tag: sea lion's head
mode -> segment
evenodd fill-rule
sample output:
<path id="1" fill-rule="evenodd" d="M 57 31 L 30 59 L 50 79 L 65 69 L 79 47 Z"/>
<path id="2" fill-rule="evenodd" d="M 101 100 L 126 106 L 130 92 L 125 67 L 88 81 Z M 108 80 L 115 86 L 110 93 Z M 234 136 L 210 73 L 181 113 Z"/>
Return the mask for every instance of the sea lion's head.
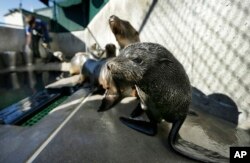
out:
<path id="1" fill-rule="evenodd" d="M 139 42 L 140 42 L 139 35 L 139 34 L 128 21 L 123 20 L 118 17 L 114 15 L 111 15 L 109 19 L 109 24 L 112 31 L 115 36 L 118 43 L 121 48 L 121 49 L 128 45 L 132 43 Z"/>
<path id="2" fill-rule="evenodd" d="M 133 84 L 139 83 L 143 78 L 146 74 L 150 74 L 150 71 L 161 67 L 159 65 L 163 62 L 171 62 L 171 58 L 169 58 L 162 54 L 167 53 L 165 52 L 165 48 L 157 44 L 149 43 L 136 43 L 128 46 L 121 51 L 119 56 L 112 59 L 107 63 L 107 69 L 111 74 L 115 81 L 116 80 L 120 80 Z"/>

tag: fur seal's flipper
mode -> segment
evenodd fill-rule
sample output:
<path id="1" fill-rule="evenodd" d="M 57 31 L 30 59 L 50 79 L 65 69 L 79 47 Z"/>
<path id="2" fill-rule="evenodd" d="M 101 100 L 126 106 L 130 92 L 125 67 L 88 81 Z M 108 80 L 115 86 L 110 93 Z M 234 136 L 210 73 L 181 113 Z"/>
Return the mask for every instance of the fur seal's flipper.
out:
<path id="1" fill-rule="evenodd" d="M 198 116 L 198 115 L 195 111 L 191 110 L 189 110 L 188 113 L 188 115 L 193 116 Z"/>
<path id="2" fill-rule="evenodd" d="M 120 95 L 106 95 L 103 99 L 101 104 L 98 110 L 98 112 L 101 112 L 106 111 L 110 109 L 120 101 L 122 100 L 120 99 L 122 99 Z"/>
<path id="3" fill-rule="evenodd" d="M 156 123 L 148 122 L 140 120 L 136 120 L 123 117 L 120 117 L 121 122 L 123 123 L 127 126 L 135 130 L 148 135 L 151 136 L 152 136 L 156 135 L 157 131 L 157 125 Z"/>
<path id="4" fill-rule="evenodd" d="M 105 93 L 105 89 L 103 89 L 103 88 L 99 86 L 92 94 L 94 95 L 98 94 L 102 94 L 101 95 Z"/>
<path id="5" fill-rule="evenodd" d="M 196 145 L 181 138 L 180 137 L 178 133 L 185 119 L 184 117 L 183 119 L 179 119 L 179 120 L 174 122 L 170 131 L 168 139 L 170 146 L 174 151 L 186 157 L 191 158 L 198 161 L 204 162 L 215 163 L 220 162 L 220 163 L 229 161 L 229 159 L 225 157 L 214 151 L 211 151 L 201 146 Z"/>
<path id="6" fill-rule="evenodd" d="M 144 112 L 144 111 L 141 107 L 140 102 L 134 110 L 133 110 L 131 114 L 130 113 L 131 118 L 135 118 L 143 114 Z"/>

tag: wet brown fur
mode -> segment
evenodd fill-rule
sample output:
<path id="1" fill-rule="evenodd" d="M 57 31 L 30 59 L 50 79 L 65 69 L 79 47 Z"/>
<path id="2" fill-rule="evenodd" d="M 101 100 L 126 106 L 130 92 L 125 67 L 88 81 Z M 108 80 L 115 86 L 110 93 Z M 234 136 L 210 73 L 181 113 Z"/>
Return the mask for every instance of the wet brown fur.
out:
<path id="1" fill-rule="evenodd" d="M 139 34 L 129 22 L 125 20 L 123 20 L 118 17 L 114 15 L 112 15 L 109 19 L 109 23 L 111 30 L 113 33 L 121 49 L 122 49 L 128 45 L 132 43 L 139 42 L 140 42 Z"/>

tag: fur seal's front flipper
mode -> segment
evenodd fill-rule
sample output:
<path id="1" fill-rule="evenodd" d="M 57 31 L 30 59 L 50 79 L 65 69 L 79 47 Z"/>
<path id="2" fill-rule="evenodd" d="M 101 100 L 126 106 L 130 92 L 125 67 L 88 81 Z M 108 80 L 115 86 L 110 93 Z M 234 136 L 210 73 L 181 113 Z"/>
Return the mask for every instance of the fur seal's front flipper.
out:
<path id="1" fill-rule="evenodd" d="M 135 118 L 138 117 L 144 113 L 144 111 L 141 107 L 140 102 L 134 110 L 133 110 L 131 114 L 130 113 L 131 118 Z"/>
<path id="2" fill-rule="evenodd" d="M 188 115 L 193 116 L 198 116 L 198 115 L 195 111 L 191 110 L 189 110 L 188 113 Z"/>
<path id="3" fill-rule="evenodd" d="M 93 95 L 100 94 L 101 95 L 105 93 L 105 89 L 104 89 L 100 86 L 98 86 L 96 90 L 92 93 Z"/>
<path id="4" fill-rule="evenodd" d="M 152 136 L 156 135 L 157 131 L 157 124 L 152 122 L 148 122 L 140 120 L 136 120 L 123 117 L 120 117 L 121 122 L 125 124 L 127 126 L 135 130 L 148 135 L 151 136 Z"/>
<path id="5" fill-rule="evenodd" d="M 120 94 L 112 94 L 106 93 L 109 91 L 106 91 L 105 96 L 103 99 L 101 104 L 98 110 L 98 112 L 101 112 L 106 111 L 110 109 L 119 102 L 120 102 L 122 98 Z"/>

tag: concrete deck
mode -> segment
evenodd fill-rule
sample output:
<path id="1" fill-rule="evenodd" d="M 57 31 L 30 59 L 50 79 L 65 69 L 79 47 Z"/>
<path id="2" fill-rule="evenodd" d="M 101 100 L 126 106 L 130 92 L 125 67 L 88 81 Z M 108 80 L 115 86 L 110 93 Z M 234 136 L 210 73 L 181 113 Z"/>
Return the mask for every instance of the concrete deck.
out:
<path id="1" fill-rule="evenodd" d="M 158 125 L 159 133 L 154 137 L 146 136 L 127 127 L 119 121 L 119 116 L 125 116 L 129 115 L 136 105 L 138 101 L 133 98 L 129 98 L 123 99 L 120 103 L 110 110 L 100 113 L 96 111 L 101 102 L 102 96 L 96 95 L 86 97 L 90 92 L 86 89 L 80 89 L 61 105 L 52 111 L 49 115 L 44 118 L 37 124 L 30 127 L 6 126 L 0 126 L 0 162 L 87 162 L 155 162 L 159 163 L 164 162 L 194 162 L 171 151 L 167 143 L 167 137 L 169 130 L 169 124 L 165 123 Z M 198 113 L 198 117 L 193 116 L 189 116 L 181 129 L 180 134 L 184 139 L 193 142 L 209 149 L 216 150 L 224 155 L 228 155 L 229 145 L 240 145 L 250 143 L 248 134 L 242 131 L 238 131 L 230 124 L 218 119 L 213 118 L 191 106 Z M 228 128 L 224 128 L 226 124 Z M 203 117 L 209 117 L 206 119 Z"/>

